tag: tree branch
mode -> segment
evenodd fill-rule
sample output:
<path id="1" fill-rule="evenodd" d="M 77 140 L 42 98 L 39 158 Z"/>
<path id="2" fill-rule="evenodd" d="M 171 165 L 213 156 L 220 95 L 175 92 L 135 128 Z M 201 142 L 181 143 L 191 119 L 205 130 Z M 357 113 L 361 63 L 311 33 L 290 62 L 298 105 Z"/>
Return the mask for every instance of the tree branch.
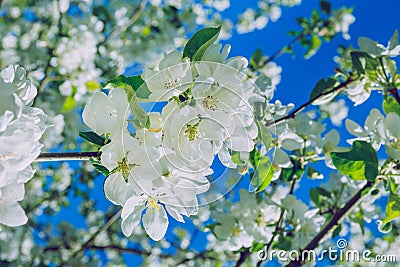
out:
<path id="1" fill-rule="evenodd" d="M 295 38 L 291 41 L 285 46 L 280 49 L 270 56 L 265 58 L 261 65 L 257 67 L 259 69 L 263 67 L 268 64 L 268 63 L 273 61 L 277 58 L 282 55 L 288 50 L 292 49 L 295 44 L 303 38 L 307 36 L 308 34 L 307 32 L 303 32 L 303 33 Z"/>
<path id="2" fill-rule="evenodd" d="M 388 89 L 388 93 L 389 91 L 393 96 L 399 105 L 400 105 L 400 96 L 397 88 L 390 88 L 392 89 Z"/>
<path id="3" fill-rule="evenodd" d="M 129 253 L 134 254 L 150 256 L 148 255 L 152 254 L 144 250 L 140 250 L 135 248 L 127 248 L 114 245 L 101 246 L 93 245 L 89 245 L 91 246 L 87 246 L 86 249 L 103 250 L 113 250 L 125 253 Z"/>
<path id="4" fill-rule="evenodd" d="M 69 161 L 84 160 L 88 160 L 93 157 L 95 158 L 99 158 L 101 154 L 100 150 L 99 152 L 66 152 L 46 153 L 42 153 L 36 158 L 34 162 L 39 162 L 58 161 Z"/>
<path id="5" fill-rule="evenodd" d="M 147 3 L 147 0 L 142 0 L 139 5 L 134 11 L 131 18 L 130 18 L 126 24 L 122 26 L 118 26 L 112 29 L 108 35 L 104 40 L 97 45 L 98 47 L 102 45 L 108 41 L 106 40 L 110 40 L 117 36 L 123 32 L 127 29 L 133 24 L 137 21 L 145 7 Z"/>
<path id="6" fill-rule="evenodd" d="M 367 181 L 367 183 L 348 201 L 344 207 L 340 209 L 334 214 L 332 218 L 317 235 L 310 241 L 306 247 L 299 252 L 302 256 L 302 252 L 308 250 L 312 250 L 316 248 L 319 244 L 326 236 L 329 233 L 333 230 L 335 226 L 339 225 L 340 221 L 345 217 L 362 201 L 363 197 L 363 192 L 368 189 L 372 188 L 375 182 L 371 181 Z M 293 261 L 289 263 L 286 267 L 295 267 L 303 265 L 300 259 L 299 261 Z"/>
<path id="7" fill-rule="evenodd" d="M 343 89 L 346 87 L 356 79 L 356 77 L 350 76 L 347 80 L 341 83 L 337 86 L 328 91 L 324 92 L 321 93 L 306 102 L 291 112 L 287 115 L 278 119 L 271 121 L 267 123 L 266 124 L 267 127 L 278 124 L 279 123 L 286 120 L 294 118 L 299 113 L 314 102 L 322 97 Z"/>
<path id="8" fill-rule="evenodd" d="M 100 233 L 106 230 L 118 219 L 120 215 L 122 210 L 120 209 L 103 225 L 95 232 L 90 236 L 86 242 L 85 242 L 73 252 L 69 258 L 70 259 L 72 259 L 79 255 L 80 253 L 84 253 L 88 248 L 92 246 L 95 239 Z M 64 260 L 60 265 L 60 267 L 64 266 L 67 264 Z"/>

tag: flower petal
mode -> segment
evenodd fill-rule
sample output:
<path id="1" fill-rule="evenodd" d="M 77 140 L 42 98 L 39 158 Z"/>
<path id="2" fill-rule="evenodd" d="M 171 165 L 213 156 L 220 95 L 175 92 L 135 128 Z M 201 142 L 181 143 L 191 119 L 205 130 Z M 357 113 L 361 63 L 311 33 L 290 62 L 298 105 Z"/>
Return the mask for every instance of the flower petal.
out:
<path id="1" fill-rule="evenodd" d="M 166 233 L 168 226 L 168 218 L 164 208 L 160 207 L 161 208 L 147 209 L 145 214 L 143 216 L 142 220 L 144 228 L 147 233 L 153 240 L 158 241 L 164 237 Z"/>
<path id="2" fill-rule="evenodd" d="M 28 219 L 25 213 L 25 212 L 17 202 L 11 201 L 3 201 L 1 202 L 0 203 L 0 224 L 3 224 L 7 226 L 14 227 L 23 225 L 27 223 Z"/>

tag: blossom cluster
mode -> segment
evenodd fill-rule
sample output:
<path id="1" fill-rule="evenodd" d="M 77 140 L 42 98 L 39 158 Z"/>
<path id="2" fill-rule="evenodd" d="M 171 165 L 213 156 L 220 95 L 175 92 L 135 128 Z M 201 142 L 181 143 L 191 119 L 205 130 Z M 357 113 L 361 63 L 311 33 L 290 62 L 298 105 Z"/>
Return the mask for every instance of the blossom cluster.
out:
<path id="1" fill-rule="evenodd" d="M 244 155 L 253 150 L 258 131 L 253 115 L 253 110 L 249 102 L 250 88 L 240 70 L 247 66 L 247 60 L 241 57 L 227 58 L 230 46 L 223 47 L 219 44 L 213 44 L 206 50 L 200 61 L 192 61 L 187 57 L 183 57 L 181 52 L 173 51 L 165 55 L 156 68 L 145 70 L 142 75 L 144 85 L 150 93 L 149 98 L 150 102 L 167 102 L 160 112 L 150 110 L 145 120 L 145 127 L 136 126 L 135 133 L 129 133 L 129 121 L 138 120 L 136 96 L 128 98 L 126 90 L 119 88 L 112 88 L 108 94 L 101 92 L 96 93 L 83 110 L 83 121 L 97 134 L 106 136 L 112 140 L 101 148 L 101 162 L 110 172 L 104 184 L 105 195 L 114 204 L 123 206 L 122 213 L 122 229 L 125 236 L 130 236 L 137 225 L 142 221 L 144 228 L 152 239 L 159 240 L 165 235 L 168 224 L 167 213 L 178 221 L 184 222 L 182 215 L 188 216 L 197 214 L 199 203 L 197 197 L 210 188 L 210 182 L 207 176 L 213 173 L 211 166 L 216 155 L 224 166 L 231 168 L 237 166 L 230 156 L 233 151 Z"/>
<path id="2" fill-rule="evenodd" d="M 33 100 L 37 93 L 37 89 L 26 76 L 26 71 L 21 67 L 17 65 L 12 65 L 4 69 L 0 74 L 0 141 L 1 145 L 0 150 L 0 223 L 9 226 L 17 226 L 27 223 L 27 218 L 24 211 L 17 202 L 24 198 L 24 184 L 33 177 L 34 171 L 30 165 L 38 156 L 43 146 L 39 141 L 46 128 L 45 122 L 47 117 L 41 109 L 37 108 L 31 107 Z"/>

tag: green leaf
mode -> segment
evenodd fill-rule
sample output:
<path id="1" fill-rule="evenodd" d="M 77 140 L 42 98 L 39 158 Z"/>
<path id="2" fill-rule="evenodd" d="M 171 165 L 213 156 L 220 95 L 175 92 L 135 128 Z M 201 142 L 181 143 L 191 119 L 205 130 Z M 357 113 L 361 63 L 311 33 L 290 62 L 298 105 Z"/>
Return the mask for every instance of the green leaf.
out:
<path id="1" fill-rule="evenodd" d="M 293 248 L 292 244 L 292 240 L 293 238 L 288 236 L 278 235 L 278 241 L 274 244 L 272 248 L 282 250 L 288 251 Z"/>
<path id="2" fill-rule="evenodd" d="M 113 18 L 110 13 L 106 7 L 102 5 L 98 5 L 93 7 L 93 13 L 97 18 L 106 23 L 110 23 L 110 20 L 111 22 Z"/>
<path id="3" fill-rule="evenodd" d="M 119 76 L 107 82 L 106 85 L 109 85 L 113 87 L 121 87 L 126 91 L 131 111 L 134 118 L 130 120 L 136 129 L 148 128 L 148 117 L 147 113 L 142 109 L 138 103 L 138 101 L 147 99 L 151 92 L 148 89 L 143 79 L 139 76 L 133 76 L 127 77 L 123 75 L 119 75 Z"/>
<path id="4" fill-rule="evenodd" d="M 319 195 L 324 196 L 328 198 L 331 198 L 332 197 L 332 193 L 324 188 L 320 187 L 317 187 L 316 190 Z"/>
<path id="5" fill-rule="evenodd" d="M 109 173 L 110 173 L 108 169 L 104 166 L 100 164 L 94 163 L 92 163 L 93 166 L 97 171 L 101 173 L 106 177 L 108 177 Z"/>
<path id="6" fill-rule="evenodd" d="M 393 182 L 395 181 L 390 181 L 390 192 L 388 200 L 386 207 L 386 217 L 383 221 L 384 225 L 391 221 L 399 217 L 400 217 L 400 197 L 397 193 L 396 195 L 397 188 L 398 186 Z"/>
<path id="7" fill-rule="evenodd" d="M 354 51 L 350 53 L 352 61 L 353 67 L 354 70 L 361 74 L 365 74 L 364 68 L 362 64 L 360 59 L 363 55 L 367 55 L 367 56 L 369 55 L 363 52 Z"/>
<path id="8" fill-rule="evenodd" d="M 332 9 L 331 4 L 330 2 L 326 1 L 320 1 L 320 8 L 322 12 L 328 15 L 331 14 Z"/>
<path id="9" fill-rule="evenodd" d="M 271 78 L 268 77 L 264 75 L 261 75 L 256 79 L 255 84 L 262 92 L 264 92 L 268 89 L 271 89 L 272 83 Z"/>
<path id="10" fill-rule="evenodd" d="M 302 176 L 304 172 L 304 169 L 302 168 L 302 164 L 297 160 L 290 158 L 291 161 L 293 165 L 293 167 L 289 168 L 282 168 L 282 173 L 281 171 L 280 179 L 284 179 L 282 180 L 287 181 L 289 182 L 294 180 L 292 179 L 300 179 Z"/>
<path id="11" fill-rule="evenodd" d="M 310 165 L 307 170 L 307 175 L 309 178 L 316 179 L 323 179 L 323 175 L 319 172 L 316 170 Z"/>
<path id="12" fill-rule="evenodd" d="M 240 159 L 240 152 L 232 152 L 231 154 L 231 158 L 234 163 L 238 165 L 243 165 L 246 163 Z"/>
<path id="13" fill-rule="evenodd" d="M 250 248 L 250 252 L 256 253 L 261 250 L 265 247 L 265 244 L 263 243 L 253 242 L 252 246 Z"/>
<path id="14" fill-rule="evenodd" d="M 250 59 L 250 65 L 255 69 L 257 68 L 261 61 L 263 56 L 261 49 L 257 49 L 254 53 Z"/>
<path id="15" fill-rule="evenodd" d="M 320 15 L 319 15 L 317 10 L 315 8 L 312 12 L 311 18 L 310 20 L 312 25 L 315 25 L 320 19 Z"/>
<path id="16" fill-rule="evenodd" d="M 308 49 L 304 55 L 305 59 L 309 59 L 310 58 L 314 55 L 316 54 L 316 53 L 319 49 L 322 43 L 322 42 L 318 35 L 317 34 L 313 34 L 311 37 L 310 42 Z"/>
<path id="17" fill-rule="evenodd" d="M 309 192 L 310 196 L 310 199 L 314 202 L 317 207 L 319 207 L 320 201 L 320 194 L 318 192 L 316 188 L 311 188 Z"/>
<path id="18" fill-rule="evenodd" d="M 107 176 L 111 173 L 110 172 L 106 167 L 101 164 L 101 162 L 97 161 L 92 158 L 89 159 L 89 160 L 96 170 L 103 174 L 104 176 L 109 177 Z"/>
<path id="19" fill-rule="evenodd" d="M 105 138 L 102 137 L 93 132 L 80 132 L 79 135 L 84 140 L 99 146 L 103 146 L 107 143 L 106 142 Z"/>
<path id="20" fill-rule="evenodd" d="M 364 236 L 365 230 L 365 224 L 364 215 L 360 210 L 350 215 L 349 218 L 351 221 L 356 223 L 359 224 L 362 233 Z"/>
<path id="21" fill-rule="evenodd" d="M 136 98 L 134 96 L 129 103 L 131 111 L 134 119 L 129 121 L 132 123 L 136 130 L 145 128 L 149 128 L 148 117 L 147 113 L 143 110 L 143 109 L 138 103 Z"/>
<path id="22" fill-rule="evenodd" d="M 256 123 L 258 127 L 258 135 L 260 139 L 263 143 L 267 150 L 270 148 L 272 141 L 272 137 L 269 129 L 261 122 L 257 120 L 256 119 Z"/>
<path id="23" fill-rule="evenodd" d="M 192 61 L 199 61 L 202 57 L 208 47 L 209 47 L 216 41 L 221 30 L 221 26 L 215 28 L 211 27 L 202 29 L 195 33 L 189 40 L 184 48 L 183 53 L 183 58 L 188 57 Z"/>
<path id="24" fill-rule="evenodd" d="M 398 39 L 399 40 L 397 28 L 394 33 L 389 42 L 389 50 L 393 50 L 399 43 Z"/>
<path id="25" fill-rule="evenodd" d="M 388 94 L 385 94 L 384 97 L 383 104 L 382 104 L 384 112 L 386 113 L 386 115 L 392 112 L 393 112 L 400 116 L 400 106 L 399 104 L 393 96 Z"/>
<path id="26" fill-rule="evenodd" d="M 354 141 L 353 146 L 351 150 L 347 152 L 332 152 L 331 155 L 333 163 L 337 169 L 340 173 L 348 176 L 354 180 L 365 180 L 374 181 L 378 174 L 378 158 L 376 152 L 370 144 L 364 141 Z"/>
<path id="27" fill-rule="evenodd" d="M 304 17 L 298 17 L 300 18 L 296 18 L 297 23 L 303 28 L 306 29 L 309 27 L 308 22 L 308 20 Z"/>
<path id="28" fill-rule="evenodd" d="M 312 100 L 316 98 L 321 94 L 326 92 L 333 88 L 336 82 L 336 80 L 332 78 L 328 78 L 327 80 L 323 79 L 320 79 L 314 87 L 312 91 L 310 96 L 310 100 Z"/>
<path id="29" fill-rule="evenodd" d="M 122 88 L 126 91 L 128 98 L 129 102 L 132 98 L 135 93 L 136 97 L 140 100 L 146 100 L 150 97 L 149 96 L 151 93 L 148 89 L 146 85 L 144 80 L 139 76 L 128 76 L 120 75 L 115 78 L 106 82 L 105 86 L 110 87 L 118 87 Z"/>
<path id="30" fill-rule="evenodd" d="M 376 221 L 378 222 L 378 230 L 382 233 L 387 233 L 391 232 L 392 228 L 392 226 L 391 222 L 386 223 L 382 223 L 384 222 L 380 220 Z"/>
<path id="31" fill-rule="evenodd" d="M 350 53 L 354 70 L 361 74 L 365 74 L 373 81 L 377 79 L 376 69 L 380 67 L 380 64 L 377 58 L 375 58 L 371 57 L 368 53 L 360 51 L 354 51 Z"/>
<path id="32" fill-rule="evenodd" d="M 69 95 L 71 96 L 68 96 L 65 100 L 63 104 L 62 111 L 62 113 L 67 113 L 71 111 L 75 108 L 76 104 L 76 100 L 74 99 L 73 95 Z"/>
<path id="33" fill-rule="evenodd" d="M 378 46 L 378 42 L 377 42 L 365 37 L 360 37 L 358 40 L 358 44 L 361 50 L 366 52 L 375 56 L 380 56 L 384 50 L 383 48 Z"/>
<path id="34" fill-rule="evenodd" d="M 97 91 L 101 89 L 101 85 L 96 81 L 89 81 L 85 83 L 86 89 L 86 90 L 90 92 Z"/>
<path id="35" fill-rule="evenodd" d="M 270 183 L 273 176 L 273 169 L 269 157 L 261 155 L 255 148 L 250 154 L 250 161 L 253 165 L 255 171 L 254 172 L 251 178 L 251 183 L 255 188 L 256 193 L 263 191 Z"/>

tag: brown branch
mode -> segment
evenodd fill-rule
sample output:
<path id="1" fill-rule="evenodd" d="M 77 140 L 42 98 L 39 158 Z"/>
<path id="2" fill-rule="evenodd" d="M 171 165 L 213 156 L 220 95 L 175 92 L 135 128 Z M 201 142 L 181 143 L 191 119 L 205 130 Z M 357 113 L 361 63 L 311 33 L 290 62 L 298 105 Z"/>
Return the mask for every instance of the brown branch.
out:
<path id="1" fill-rule="evenodd" d="M 391 93 L 399 105 L 400 105 L 400 96 L 397 88 L 391 88 L 387 90 L 390 94 Z"/>
<path id="2" fill-rule="evenodd" d="M 291 41 L 285 46 L 280 49 L 270 56 L 265 58 L 261 65 L 257 66 L 257 69 L 259 69 L 263 67 L 268 64 L 268 63 L 273 61 L 277 58 L 282 55 L 288 50 L 292 49 L 297 42 L 308 35 L 308 33 L 307 32 L 303 32 L 303 33 L 295 38 Z"/>
<path id="3" fill-rule="evenodd" d="M 81 253 L 84 253 L 87 249 L 93 245 L 93 243 L 98 235 L 102 232 L 108 229 L 119 217 L 121 213 L 121 208 L 119 211 L 115 212 L 111 218 L 95 232 L 87 239 L 87 241 L 80 246 L 73 252 L 69 258 L 69 259 L 73 259 Z M 68 263 L 64 261 L 60 264 L 60 267 L 64 266 Z"/>
<path id="4" fill-rule="evenodd" d="M 86 249 L 103 250 L 113 250 L 125 253 L 129 253 L 133 254 L 144 255 L 149 256 L 151 253 L 147 251 L 134 248 L 121 247 L 119 246 L 113 245 L 101 246 L 93 245 L 89 245 L 91 246 L 87 246 Z"/>
<path id="5" fill-rule="evenodd" d="M 55 153 L 42 153 L 36 158 L 34 162 L 38 162 L 59 161 L 69 161 L 84 160 L 88 160 L 91 158 L 99 158 L 101 154 L 101 152 L 57 152 Z"/>
<path id="6" fill-rule="evenodd" d="M 319 244 L 326 236 L 329 233 L 337 226 L 340 224 L 341 220 L 349 214 L 362 200 L 364 191 L 370 189 L 374 185 L 374 181 L 367 181 L 367 183 L 348 201 L 344 207 L 340 209 L 335 213 L 331 219 L 317 235 L 310 241 L 306 247 L 299 252 L 302 256 L 303 251 L 312 250 L 316 248 Z M 293 261 L 289 263 L 286 267 L 296 267 L 302 265 L 301 259 L 297 261 Z"/>
<path id="7" fill-rule="evenodd" d="M 286 120 L 295 118 L 295 116 L 306 108 L 314 102 L 322 97 L 341 90 L 345 88 L 351 83 L 357 79 L 353 76 L 349 76 L 347 80 L 341 83 L 330 90 L 328 91 L 323 92 L 319 94 L 313 98 L 304 103 L 294 110 L 287 115 L 278 119 L 271 121 L 266 124 L 267 127 L 278 124 L 279 123 Z"/>

